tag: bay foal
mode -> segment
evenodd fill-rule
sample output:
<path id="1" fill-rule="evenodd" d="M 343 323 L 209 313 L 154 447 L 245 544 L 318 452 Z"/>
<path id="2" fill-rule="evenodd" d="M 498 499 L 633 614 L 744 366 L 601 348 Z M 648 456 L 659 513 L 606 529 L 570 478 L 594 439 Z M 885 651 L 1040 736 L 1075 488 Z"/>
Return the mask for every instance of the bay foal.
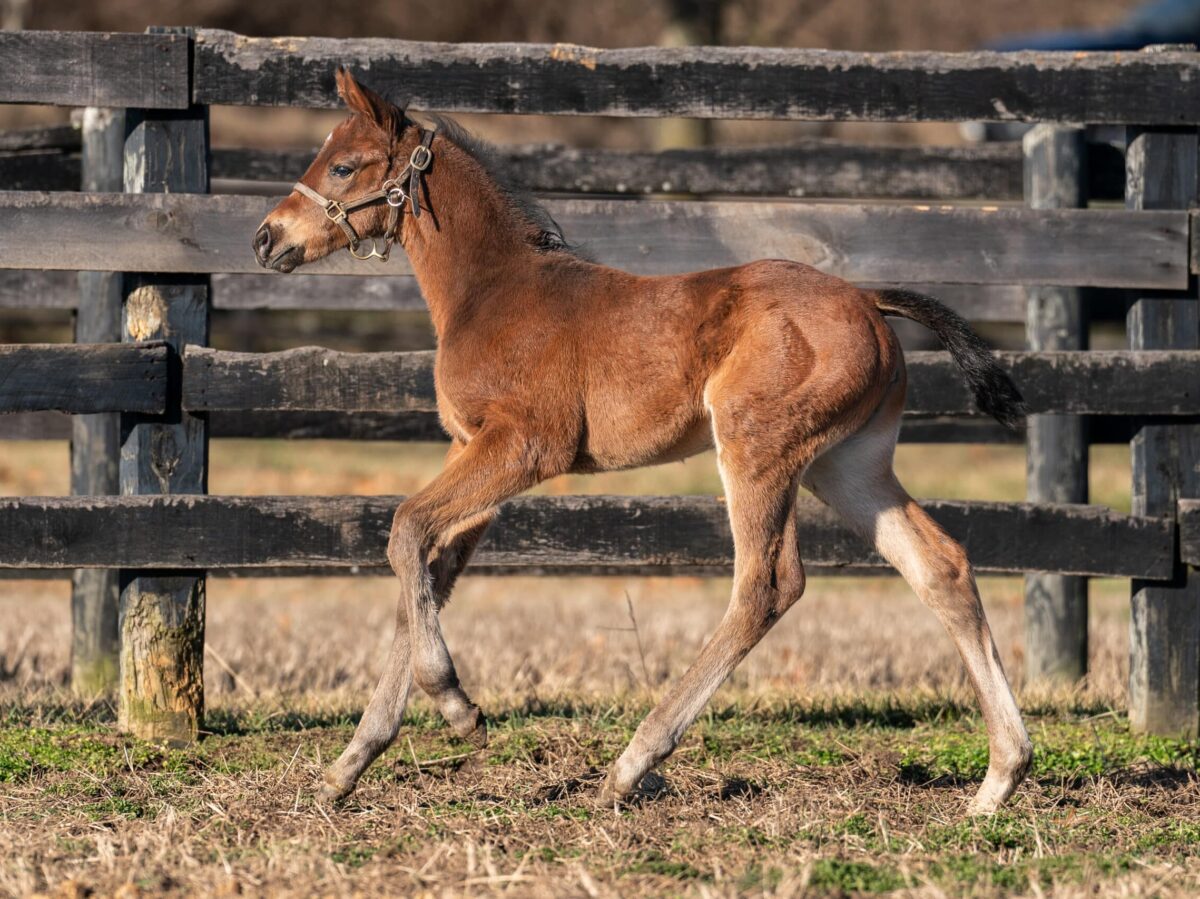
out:
<path id="1" fill-rule="evenodd" d="M 268 215 L 253 241 L 260 263 L 284 273 L 347 246 L 362 258 L 368 237 L 403 245 L 425 298 L 437 333 L 436 389 L 440 420 L 453 439 L 443 472 L 396 510 L 387 556 L 400 582 L 395 633 L 384 672 L 349 746 L 327 772 L 321 795 L 332 800 L 350 794 L 363 771 L 396 738 L 412 680 L 431 697 L 455 731 L 480 746 L 487 741 L 481 710 L 464 694 L 440 630 L 438 613 L 499 504 L 554 475 L 655 465 L 715 446 L 736 548 L 732 598 L 726 614 L 692 666 L 644 721 L 609 773 L 600 795 L 607 804 L 624 798 L 668 754 L 735 666 L 804 592 L 805 577 L 793 513 L 801 484 L 832 508 L 902 574 L 954 639 L 976 692 L 989 733 L 990 763 L 971 811 L 991 812 L 1010 796 L 1030 767 L 1032 748 L 998 657 L 965 553 L 909 496 L 894 477 L 892 461 L 906 385 L 903 356 L 884 314 L 908 317 L 936 331 L 965 373 L 980 407 L 1011 426 L 1022 416 L 1021 398 L 982 342 L 959 317 L 934 300 L 907 291 L 866 291 L 802 264 L 778 260 L 670 277 L 641 277 L 588 261 L 572 251 L 547 213 L 497 179 L 484 149 L 448 121 L 433 138 L 396 107 L 339 70 L 336 85 L 352 114 L 333 131 L 294 191 Z"/>

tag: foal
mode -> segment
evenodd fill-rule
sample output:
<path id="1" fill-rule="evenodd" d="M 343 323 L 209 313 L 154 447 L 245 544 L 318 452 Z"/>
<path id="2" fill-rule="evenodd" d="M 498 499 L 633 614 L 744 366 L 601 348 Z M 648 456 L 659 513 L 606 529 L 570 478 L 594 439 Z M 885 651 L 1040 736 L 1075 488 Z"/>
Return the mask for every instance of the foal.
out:
<path id="1" fill-rule="evenodd" d="M 931 298 L 900 290 L 866 291 L 804 265 L 779 259 L 677 276 L 643 277 L 589 262 L 572 252 L 551 218 L 527 197 L 498 183 L 484 149 L 448 121 L 433 135 L 405 117 L 404 112 L 339 70 L 337 89 L 353 115 L 336 127 L 295 189 L 266 218 L 253 241 L 260 264 L 284 273 L 348 246 L 357 257 L 386 256 L 394 239 L 408 255 L 437 331 L 436 391 L 440 418 L 452 441 L 443 473 L 398 508 L 386 554 L 401 583 L 395 632 L 385 670 L 348 748 L 324 775 L 323 798 L 343 798 L 397 735 L 412 680 L 429 695 L 457 733 L 481 747 L 487 738 L 481 710 L 464 694 L 440 630 L 439 611 L 500 503 L 555 475 L 655 465 L 715 447 L 736 549 L 731 604 L 697 660 L 644 721 L 606 778 L 601 799 L 610 805 L 631 793 L 647 773 L 666 757 L 736 665 L 801 595 L 806 584 L 793 512 L 800 484 L 831 507 L 901 573 L 954 639 L 978 697 L 989 734 L 990 763 L 971 812 L 992 812 L 1009 797 L 1031 766 L 1032 748 L 997 654 L 965 553 L 908 495 L 893 475 L 892 460 L 906 388 L 903 356 L 884 314 L 908 317 L 939 334 L 972 387 L 979 406 L 1010 426 L 1024 414 L 1021 398 L 983 343 L 958 316 Z"/>

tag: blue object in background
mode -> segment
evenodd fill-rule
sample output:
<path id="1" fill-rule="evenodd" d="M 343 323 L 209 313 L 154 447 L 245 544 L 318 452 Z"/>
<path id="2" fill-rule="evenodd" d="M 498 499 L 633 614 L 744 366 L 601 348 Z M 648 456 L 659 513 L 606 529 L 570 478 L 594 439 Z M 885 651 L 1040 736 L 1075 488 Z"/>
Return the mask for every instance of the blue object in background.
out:
<path id="1" fill-rule="evenodd" d="M 1047 32 L 1011 36 L 989 44 L 988 49 L 1007 51 L 1027 50 L 1064 51 L 1136 50 L 1151 44 L 1200 44 L 1200 0 L 1154 0 L 1135 9 L 1121 24 L 1109 29 Z"/>

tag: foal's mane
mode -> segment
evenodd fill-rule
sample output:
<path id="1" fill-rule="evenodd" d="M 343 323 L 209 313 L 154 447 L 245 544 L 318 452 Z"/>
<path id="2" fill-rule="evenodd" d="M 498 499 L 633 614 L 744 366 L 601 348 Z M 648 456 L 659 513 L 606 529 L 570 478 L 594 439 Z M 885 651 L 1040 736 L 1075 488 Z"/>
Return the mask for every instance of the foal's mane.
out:
<path id="1" fill-rule="evenodd" d="M 538 250 L 546 252 L 564 252 L 579 256 L 577 247 L 568 243 L 559 225 L 545 208 L 537 202 L 528 190 L 516 183 L 506 171 L 496 147 L 469 131 L 454 119 L 440 114 L 424 114 L 436 126 L 438 136 L 451 142 L 475 159 L 491 179 L 510 206 L 533 230 L 531 242 Z"/>

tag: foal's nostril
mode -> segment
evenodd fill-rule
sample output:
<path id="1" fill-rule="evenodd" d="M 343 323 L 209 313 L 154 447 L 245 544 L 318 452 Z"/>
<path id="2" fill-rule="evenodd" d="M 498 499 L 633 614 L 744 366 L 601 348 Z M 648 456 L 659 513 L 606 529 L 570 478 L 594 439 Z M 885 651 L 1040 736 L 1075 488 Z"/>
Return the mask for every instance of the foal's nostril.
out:
<path id="1" fill-rule="evenodd" d="M 268 258 L 272 242 L 272 239 L 269 226 L 264 223 L 256 233 L 253 242 L 253 247 L 256 255 L 260 263 L 264 263 Z"/>

